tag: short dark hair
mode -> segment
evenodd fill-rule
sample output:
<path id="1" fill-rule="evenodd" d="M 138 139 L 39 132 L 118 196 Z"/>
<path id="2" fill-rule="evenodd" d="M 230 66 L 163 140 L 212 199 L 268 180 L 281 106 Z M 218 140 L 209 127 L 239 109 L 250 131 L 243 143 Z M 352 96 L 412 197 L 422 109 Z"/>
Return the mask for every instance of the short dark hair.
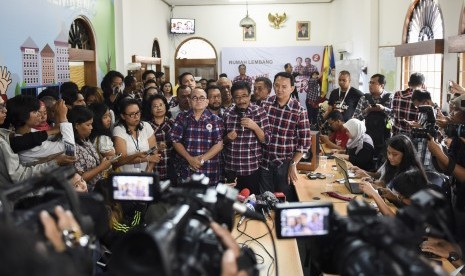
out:
<path id="1" fill-rule="evenodd" d="M 344 120 L 343 116 L 341 112 L 337 110 L 335 110 L 331 111 L 328 115 L 327 120 L 338 121 L 336 120 L 344 122 Z"/>
<path id="2" fill-rule="evenodd" d="M 400 173 L 392 179 L 392 185 L 395 190 L 400 194 L 405 197 L 409 198 L 410 197 L 417 192 L 423 189 L 427 188 L 427 179 L 425 179 L 424 174 L 421 170 L 415 169 L 410 169 Z"/>
<path id="3" fill-rule="evenodd" d="M 312 78 L 313 76 L 314 75 L 316 74 L 319 75 L 319 72 L 317 71 L 313 71 L 311 74 Z"/>
<path id="4" fill-rule="evenodd" d="M 422 102 L 426 100 L 430 100 L 432 99 L 431 96 L 430 92 L 429 92 L 425 90 L 414 90 L 412 94 L 412 95 L 411 99 L 413 103 L 413 101 L 417 101 Z"/>
<path id="5" fill-rule="evenodd" d="M 231 95 L 234 96 L 234 92 L 238 90 L 245 89 L 247 90 L 249 96 L 251 93 L 251 88 L 248 83 L 243 81 L 239 81 L 234 83 L 231 88 Z"/>
<path id="6" fill-rule="evenodd" d="M 419 86 L 424 84 L 425 80 L 425 78 L 423 74 L 418 72 L 414 72 L 416 73 L 412 73 L 410 76 L 408 84 L 410 86 Z"/>
<path id="7" fill-rule="evenodd" d="M 284 69 L 286 69 L 290 67 L 292 67 L 291 63 L 287 63 L 284 65 Z"/>
<path id="8" fill-rule="evenodd" d="M 276 74 L 274 78 L 274 82 L 276 82 L 276 79 L 279 77 L 287 78 L 290 79 L 291 85 L 292 86 L 296 85 L 293 83 L 295 83 L 294 76 L 292 74 L 285 72 L 280 72 Z"/>
<path id="9" fill-rule="evenodd" d="M 255 83 L 260 82 L 264 82 L 264 83 L 266 87 L 270 92 L 272 91 L 272 87 L 273 85 L 270 79 L 266 77 L 258 77 L 255 79 Z"/>
<path id="10" fill-rule="evenodd" d="M 146 78 L 148 74 L 154 74 L 152 75 L 156 76 L 156 72 L 153 70 L 146 70 L 142 75 L 142 80 L 146 80 L 144 79 Z"/>
<path id="11" fill-rule="evenodd" d="M 164 73 L 160 71 L 156 71 L 155 74 L 155 78 L 160 78 L 164 76 L 165 74 Z"/>
<path id="12" fill-rule="evenodd" d="M 192 88 L 190 86 L 184 85 L 180 85 L 177 90 L 177 91 L 189 89 L 190 91 L 191 94 L 192 92 Z"/>
<path id="13" fill-rule="evenodd" d="M 70 81 L 68 82 L 64 82 L 60 87 L 60 91 L 61 97 L 64 101 L 66 105 L 73 105 L 73 104 L 78 98 L 79 89 L 76 83 Z"/>
<path id="14" fill-rule="evenodd" d="M 199 82 L 204 81 L 208 82 L 209 81 L 205 78 L 202 78 L 197 82 L 201 83 Z"/>
<path id="15" fill-rule="evenodd" d="M 195 76 L 191 73 L 189 72 L 185 72 L 183 73 L 180 75 L 179 74 L 178 80 L 178 84 L 182 85 L 180 84 L 182 84 L 182 79 L 185 77 L 183 76 L 190 75 L 193 77 Z"/>
<path id="16" fill-rule="evenodd" d="M 125 87 L 127 87 L 127 88 L 131 86 L 133 83 L 137 82 L 137 81 L 134 76 L 129 75 L 125 77 L 124 80 Z"/>
<path id="17" fill-rule="evenodd" d="M 219 76 L 219 78 L 226 77 L 227 78 L 228 77 L 226 73 L 221 73 Z"/>
<path id="18" fill-rule="evenodd" d="M 157 85 L 156 81 L 154 79 L 150 79 L 148 80 L 144 83 L 144 87 L 145 86 L 150 83 L 152 83 L 156 85 Z"/>
<path id="19" fill-rule="evenodd" d="M 370 78 L 376 78 L 378 79 L 378 83 L 384 85 L 386 84 L 386 79 L 384 75 L 380 74 L 375 74 Z"/>
<path id="20" fill-rule="evenodd" d="M 246 69 L 246 65 L 245 64 L 240 64 L 238 67 L 239 70 L 242 66 L 243 67 Z"/>
<path id="21" fill-rule="evenodd" d="M 40 103 L 38 99 L 32 96 L 24 95 L 18 95 L 6 101 L 6 107 L 8 111 L 6 118 L 6 127 L 10 124 L 16 128 L 21 127 L 25 125 L 30 116 L 30 112 L 34 111 L 38 111 L 40 108 Z"/>
<path id="22" fill-rule="evenodd" d="M 209 97 L 209 91 L 212 90 L 218 89 L 221 93 L 221 88 L 219 86 L 215 85 L 209 85 L 211 86 L 207 86 L 207 88 L 205 90 L 207 94 L 207 97 Z"/>
<path id="23" fill-rule="evenodd" d="M 343 71 L 340 71 L 339 75 L 346 75 L 350 77 L 351 76 L 349 71 L 345 70 L 341 70 Z"/>

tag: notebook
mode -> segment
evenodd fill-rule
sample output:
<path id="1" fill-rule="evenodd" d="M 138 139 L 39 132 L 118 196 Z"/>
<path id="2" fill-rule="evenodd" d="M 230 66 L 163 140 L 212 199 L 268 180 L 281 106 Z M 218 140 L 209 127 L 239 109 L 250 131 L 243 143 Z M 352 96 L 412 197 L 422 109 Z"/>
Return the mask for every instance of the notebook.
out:
<path id="1" fill-rule="evenodd" d="M 364 193 L 360 190 L 359 186 L 359 183 L 349 178 L 348 172 L 347 165 L 345 161 L 337 157 L 335 157 L 335 159 L 338 171 L 341 173 L 344 178 L 344 183 L 348 190 L 353 194 L 360 194 Z"/>

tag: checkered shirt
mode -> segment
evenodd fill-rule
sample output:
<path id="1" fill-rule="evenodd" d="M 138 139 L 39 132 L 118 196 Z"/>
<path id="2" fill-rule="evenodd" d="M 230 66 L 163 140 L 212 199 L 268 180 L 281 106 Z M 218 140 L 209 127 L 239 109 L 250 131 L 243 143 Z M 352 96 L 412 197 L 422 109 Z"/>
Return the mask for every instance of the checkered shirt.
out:
<path id="1" fill-rule="evenodd" d="M 159 175 L 160 179 L 164 180 L 168 178 L 168 163 L 171 156 L 171 151 L 175 149 L 173 149 L 169 134 L 171 130 L 174 123 L 171 119 L 165 118 L 165 121 L 161 125 L 157 125 L 152 122 L 150 122 L 151 127 L 152 126 L 156 140 L 158 149 L 158 154 L 160 154 L 161 158 L 160 162 L 156 164 L 154 169 Z"/>
<path id="2" fill-rule="evenodd" d="M 192 110 L 182 113 L 177 116 L 174 124 L 170 133 L 171 141 L 174 143 L 181 143 L 185 148 L 188 153 L 192 156 L 196 156 L 204 154 L 212 147 L 219 142 L 222 141 L 223 129 L 223 124 L 221 119 L 206 109 L 197 122 Z M 220 172 L 219 164 L 220 154 L 218 154 L 211 159 L 206 161 L 205 162 L 198 172 L 204 174 L 210 178 L 210 184 L 214 185 L 219 182 Z M 185 179 L 194 173 L 189 167 L 188 162 L 180 156 L 178 156 L 181 163 L 179 173 L 182 179 Z"/>
<path id="3" fill-rule="evenodd" d="M 265 148 L 263 154 L 263 160 L 262 167 L 267 170 L 271 162 L 277 166 L 278 166 L 291 159 L 296 151 L 304 153 L 308 151 L 311 146 L 311 142 L 310 125 L 307 113 L 305 110 L 296 99 L 291 98 L 284 107 L 280 107 L 276 99 L 276 96 L 272 96 L 262 103 L 262 105 L 267 113 L 271 129 L 270 143 Z"/>
<path id="4" fill-rule="evenodd" d="M 270 127 L 267 114 L 263 108 L 253 104 L 250 104 L 246 112 L 244 117 L 252 119 L 264 132 L 265 136 L 265 140 L 263 144 L 258 139 L 254 131 L 248 128 L 245 128 L 240 125 L 240 117 L 234 108 L 224 115 L 224 135 L 234 130 L 237 134 L 237 138 L 233 141 L 227 143 L 224 148 L 225 160 L 225 168 L 226 170 L 235 172 L 237 175 L 242 176 L 250 175 L 258 169 L 262 158 L 263 145 L 268 143 L 270 139 Z"/>
<path id="5" fill-rule="evenodd" d="M 240 81 L 248 83 L 249 86 L 252 90 L 253 86 L 253 81 L 251 77 L 246 75 L 244 77 L 240 75 L 239 75 L 235 77 L 232 82 L 233 84 L 237 82 L 241 82 Z"/>
<path id="6" fill-rule="evenodd" d="M 400 133 L 404 133 L 409 134 L 411 130 L 411 128 L 407 123 L 402 120 L 404 119 L 410 121 L 415 121 L 418 116 L 418 111 L 413 105 L 411 98 L 413 93 L 412 89 L 409 88 L 404 91 L 399 91 L 395 93 L 391 105 L 392 115 L 394 119 L 394 122 L 392 126 L 393 136 Z"/>
<path id="7" fill-rule="evenodd" d="M 363 121 L 368 114 L 363 111 L 370 106 L 370 102 L 369 102 L 367 97 L 365 95 L 363 96 L 362 96 L 358 102 L 357 106 L 354 113 L 353 118 L 356 118 L 362 121 Z M 391 111 L 392 93 L 391 96 L 384 104 L 385 108 L 383 112 L 387 115 L 385 116 L 391 117 L 392 109 Z M 389 92 L 384 90 L 383 91 L 378 99 L 373 98 L 374 103 L 376 104 L 380 104 L 383 97 L 385 97 L 385 94 Z"/>
<path id="8" fill-rule="evenodd" d="M 319 102 L 320 96 L 320 84 L 319 79 L 315 79 L 311 78 L 308 81 L 308 89 L 306 98 L 307 102 L 309 101 L 314 103 Z"/>
<path id="9" fill-rule="evenodd" d="M 310 66 L 305 66 L 302 73 L 303 75 L 311 77 L 311 74 L 314 72 L 318 72 L 318 70 L 316 66 L 312 64 L 308 65 Z"/>

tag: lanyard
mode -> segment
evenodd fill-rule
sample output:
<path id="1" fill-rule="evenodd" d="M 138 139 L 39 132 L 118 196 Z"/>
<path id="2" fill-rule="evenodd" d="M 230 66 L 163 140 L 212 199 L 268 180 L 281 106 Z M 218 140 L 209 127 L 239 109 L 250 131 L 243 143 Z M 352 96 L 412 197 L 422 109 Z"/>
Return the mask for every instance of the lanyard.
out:
<path id="1" fill-rule="evenodd" d="M 139 132 L 137 129 L 136 134 L 136 139 L 135 141 L 132 135 L 132 133 L 130 136 L 134 144 L 137 151 L 138 152 L 140 152 L 138 137 L 139 137 Z"/>
<path id="2" fill-rule="evenodd" d="M 348 94 L 350 89 L 351 89 L 350 85 L 349 87 L 345 93 L 345 95 L 343 99 L 340 104 L 342 107 L 343 102 L 344 104 L 345 98 L 346 98 Z M 341 92 L 341 88 L 339 88 L 339 99 L 340 101 Z"/>

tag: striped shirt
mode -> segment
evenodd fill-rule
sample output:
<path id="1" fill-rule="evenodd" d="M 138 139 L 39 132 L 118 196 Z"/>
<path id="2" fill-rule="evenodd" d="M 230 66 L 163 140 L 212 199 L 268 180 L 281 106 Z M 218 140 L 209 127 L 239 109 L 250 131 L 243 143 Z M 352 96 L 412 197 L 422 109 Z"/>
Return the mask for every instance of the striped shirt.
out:
<path id="1" fill-rule="evenodd" d="M 238 137 L 233 141 L 225 143 L 224 154 L 225 152 L 225 170 L 236 172 L 236 175 L 243 176 L 250 175 L 258 169 L 261 161 L 262 155 L 263 145 L 269 143 L 270 135 L 270 127 L 267 114 L 263 108 L 251 103 L 245 113 L 244 117 L 252 119 L 263 131 L 265 135 L 265 140 L 263 144 L 258 139 L 254 131 L 248 128 L 242 127 L 240 123 L 242 117 L 237 113 L 235 108 L 230 109 L 224 116 L 224 131 L 225 135 L 232 131 L 236 131 Z"/>
<path id="2" fill-rule="evenodd" d="M 206 153 L 212 147 L 219 142 L 222 141 L 223 130 L 223 124 L 221 119 L 206 109 L 197 122 L 192 110 L 181 113 L 177 116 L 170 133 L 171 141 L 174 143 L 181 143 L 185 148 L 188 153 L 192 156 L 198 156 Z M 219 183 L 220 171 L 219 162 L 220 154 L 218 154 L 205 162 L 197 173 L 202 173 L 209 177 L 211 186 Z M 178 173 L 182 179 L 185 179 L 194 173 L 189 167 L 189 163 L 185 159 L 178 155 L 179 165 L 179 169 Z"/>
<path id="3" fill-rule="evenodd" d="M 265 148 L 263 154 L 263 162 L 262 167 L 268 169 L 270 162 L 278 166 L 291 159 L 296 151 L 304 153 L 308 151 L 311 146 L 311 142 L 310 125 L 307 113 L 305 110 L 296 99 L 290 98 L 286 106 L 280 107 L 276 99 L 276 96 L 272 96 L 262 103 L 263 108 L 267 112 L 271 129 L 270 143 Z"/>

